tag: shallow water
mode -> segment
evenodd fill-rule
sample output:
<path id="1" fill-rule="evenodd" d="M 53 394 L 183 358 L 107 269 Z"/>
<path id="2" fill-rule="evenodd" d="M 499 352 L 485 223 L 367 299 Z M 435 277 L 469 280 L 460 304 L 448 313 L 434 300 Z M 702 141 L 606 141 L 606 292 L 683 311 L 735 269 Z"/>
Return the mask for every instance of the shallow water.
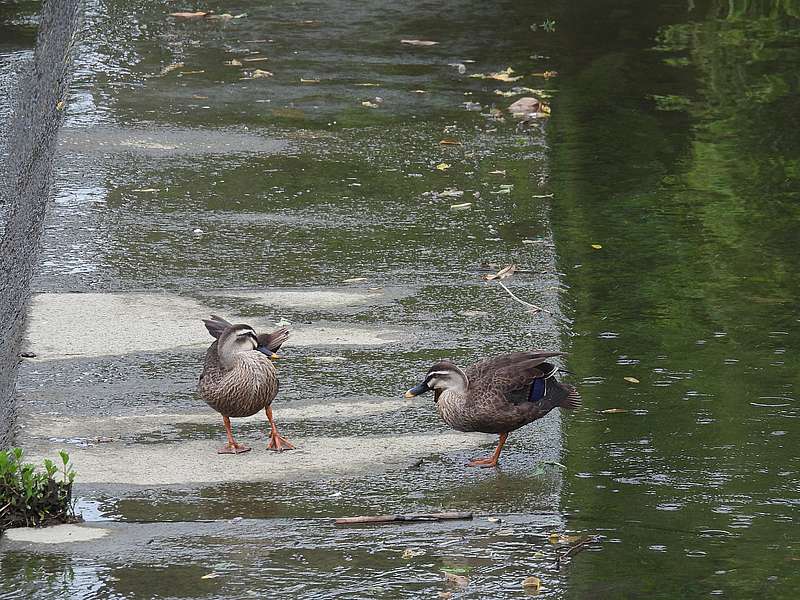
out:
<path id="1" fill-rule="evenodd" d="M 307 397 L 390 397 L 384 381 L 409 382 L 443 351 L 463 362 L 504 348 L 563 345 L 586 409 L 565 419 L 563 447 L 556 421 L 513 435 L 500 472 L 463 472 L 463 455 L 434 457 L 413 470 L 332 482 L 117 490 L 91 489 L 94 517 L 135 523 L 177 521 L 153 549 L 115 556 L 3 554 L 0 597 L 50 597 L 55 591 L 78 598 L 249 597 L 276 591 L 292 597 L 421 597 L 445 590 L 442 567 L 463 568 L 473 583 L 457 597 L 520 597 L 523 576 L 542 578 L 542 598 L 794 597 L 797 584 L 798 436 L 798 258 L 800 182 L 798 8 L 789 3 L 645 3 L 616 1 L 522 6 L 518 3 L 454 4 L 312 3 L 207 7 L 248 16 L 223 23 L 177 23 L 165 16 L 172 3 L 95 3 L 91 18 L 98 36 L 83 53 L 64 137 L 61 180 L 37 286 L 40 291 L 170 289 L 191 295 L 227 287 L 328 286 L 366 276 L 356 287 L 397 285 L 411 291 L 387 303 L 336 313 L 297 311 L 273 315 L 416 329 L 414 341 L 377 350 L 334 350 L 345 362 L 314 363 L 312 350 L 297 349 L 280 398 L 289 404 Z M 108 398 L 75 411 L 103 410 L 124 397 L 127 409 L 169 403 L 180 411 L 193 407 L 194 357 L 155 354 L 101 363 L 72 361 L 36 378 L 42 389 L 24 389 L 26 403 L 46 402 L 47 384 L 55 381 L 67 407 L 77 378 L 107 383 Z M 346 423 L 288 423 L 299 434 L 367 434 L 378 431 L 444 430 L 424 404 Z M 329 517 L 441 508 L 475 510 L 479 519 L 446 527 L 420 526 L 346 530 L 333 528 Z M 522 127 L 489 111 L 514 101 L 494 93 L 517 84 L 549 92 L 553 116 Z M 512 280 L 515 292 L 557 313 L 529 316 L 497 289 L 480 284 L 481 264 L 517 262 L 535 271 Z M 552 531 L 601 537 L 559 571 Z M 509 67 L 525 77 L 514 84 L 468 77 Z M 202 426 L 163 432 L 164 439 L 212 435 Z M 403 47 L 407 38 L 438 40 L 437 47 Z M 272 78 L 240 80 L 254 68 L 272 71 Z M 210 530 L 191 531 L 191 520 L 213 520 Z M 450 187 L 465 192 L 456 199 L 434 195 Z M 567 470 L 540 464 L 542 457 L 562 461 Z M 221 308 L 256 311 L 234 299 Z M 473 202 L 468 212 L 448 209 L 458 202 Z M 487 514 L 500 514 L 507 523 L 489 524 Z M 241 516 L 242 532 L 227 523 Z M 426 553 L 402 559 L 408 548 Z"/>

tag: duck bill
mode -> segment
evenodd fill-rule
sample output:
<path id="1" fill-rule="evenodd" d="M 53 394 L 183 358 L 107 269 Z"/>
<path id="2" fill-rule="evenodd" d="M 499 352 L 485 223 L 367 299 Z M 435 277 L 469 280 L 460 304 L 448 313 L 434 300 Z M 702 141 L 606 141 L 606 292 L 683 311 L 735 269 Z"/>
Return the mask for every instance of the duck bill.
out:
<path id="1" fill-rule="evenodd" d="M 255 349 L 266 355 L 271 359 L 274 360 L 282 358 L 281 356 L 274 352 L 269 349 L 265 346 L 259 346 Z"/>
<path id="2" fill-rule="evenodd" d="M 404 398 L 411 398 L 425 393 L 431 389 L 423 382 L 417 385 L 406 392 L 405 391 Z"/>

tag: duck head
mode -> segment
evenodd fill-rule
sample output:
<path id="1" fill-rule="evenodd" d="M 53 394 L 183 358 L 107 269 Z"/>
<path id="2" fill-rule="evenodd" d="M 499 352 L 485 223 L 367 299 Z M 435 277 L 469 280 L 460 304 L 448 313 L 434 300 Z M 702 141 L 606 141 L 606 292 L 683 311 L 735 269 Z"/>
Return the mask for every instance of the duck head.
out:
<path id="1" fill-rule="evenodd" d="M 257 349 L 258 345 L 258 338 L 256 333 L 250 325 L 242 324 L 235 324 L 226 328 L 219 337 L 218 346 L 217 351 L 221 362 L 228 367 L 232 366 L 236 354 Z"/>
<path id="2" fill-rule="evenodd" d="M 465 393 L 468 387 L 468 379 L 464 372 L 451 361 L 440 361 L 432 366 L 427 373 L 424 380 L 403 394 L 407 398 L 418 396 L 432 390 L 434 391 L 434 401 L 438 401 L 439 395 L 445 391 L 454 391 L 458 393 Z"/>

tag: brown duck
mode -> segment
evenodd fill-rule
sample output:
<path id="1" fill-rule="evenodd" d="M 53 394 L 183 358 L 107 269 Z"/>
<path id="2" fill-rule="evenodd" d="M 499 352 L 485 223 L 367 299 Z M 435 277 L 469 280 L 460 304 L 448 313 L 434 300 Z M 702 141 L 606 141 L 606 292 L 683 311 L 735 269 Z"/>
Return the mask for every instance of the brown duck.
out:
<path id="1" fill-rule="evenodd" d="M 222 415 L 227 437 L 227 444 L 218 449 L 218 453 L 237 454 L 249 451 L 250 447 L 237 443 L 233 437 L 230 418 L 251 416 L 263 408 L 271 427 L 270 439 L 267 448 L 278 451 L 293 449 L 293 445 L 279 434 L 272 415 L 271 404 L 277 394 L 278 388 L 277 372 L 269 357 L 278 357 L 275 353 L 288 338 L 290 332 L 284 327 L 271 333 L 258 335 L 248 324 L 232 324 L 213 314 L 211 318 L 202 320 L 208 331 L 216 339 L 207 350 L 198 387 L 199 394 L 206 403 Z"/>
<path id="2" fill-rule="evenodd" d="M 447 424 L 458 431 L 492 433 L 500 434 L 499 442 L 492 456 L 470 461 L 467 466 L 493 467 L 497 465 L 501 451 L 510 432 L 543 417 L 555 407 L 574 409 L 581 405 L 581 399 L 577 389 L 554 379 L 559 367 L 545 361 L 549 358 L 564 354 L 559 352 L 532 351 L 511 353 L 480 361 L 463 371 L 448 359 L 433 365 L 422 382 L 404 394 L 408 398 L 433 390 L 438 413 Z"/>

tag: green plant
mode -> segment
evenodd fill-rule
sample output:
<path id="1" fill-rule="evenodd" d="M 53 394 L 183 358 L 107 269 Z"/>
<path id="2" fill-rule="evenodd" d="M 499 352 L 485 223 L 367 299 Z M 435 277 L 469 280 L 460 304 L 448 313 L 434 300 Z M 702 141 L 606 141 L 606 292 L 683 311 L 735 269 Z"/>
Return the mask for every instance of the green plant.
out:
<path id="1" fill-rule="evenodd" d="M 23 451 L 19 448 L 14 448 L 7 451 L 0 451 L 0 533 L 8 527 L 21 526 L 42 526 L 47 524 L 68 522 L 76 520 L 72 495 L 72 487 L 76 474 L 71 465 L 68 453 L 63 450 L 59 452 L 61 467 L 48 458 L 43 461 L 43 471 L 30 463 L 23 463 Z"/>

